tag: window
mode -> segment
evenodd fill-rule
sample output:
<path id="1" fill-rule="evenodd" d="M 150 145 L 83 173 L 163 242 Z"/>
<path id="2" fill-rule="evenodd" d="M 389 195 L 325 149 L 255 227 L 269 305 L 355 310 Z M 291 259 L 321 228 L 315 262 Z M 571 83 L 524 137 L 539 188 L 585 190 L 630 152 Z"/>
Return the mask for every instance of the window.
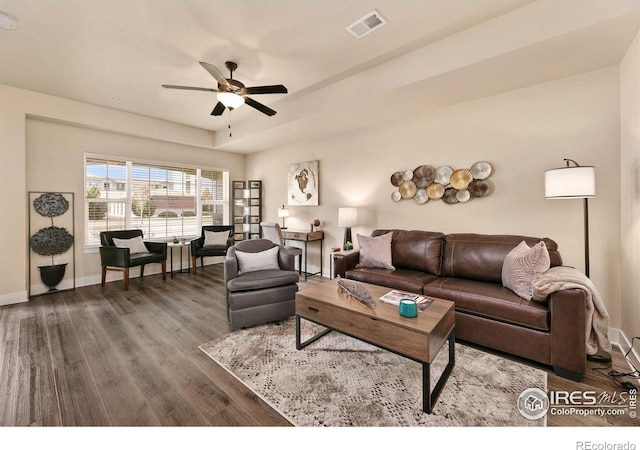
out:
<path id="1" fill-rule="evenodd" d="M 96 246 L 100 244 L 100 231 L 136 228 L 142 229 L 145 238 L 161 240 L 175 236 L 199 236 L 202 225 L 228 224 L 228 171 L 219 169 L 187 167 L 89 155 L 85 155 L 85 246 Z"/>

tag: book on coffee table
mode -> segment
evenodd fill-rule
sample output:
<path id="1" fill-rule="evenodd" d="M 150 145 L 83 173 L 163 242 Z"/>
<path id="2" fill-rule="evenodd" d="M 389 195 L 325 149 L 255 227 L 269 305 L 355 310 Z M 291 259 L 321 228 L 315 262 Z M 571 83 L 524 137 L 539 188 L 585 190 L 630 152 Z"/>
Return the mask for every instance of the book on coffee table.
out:
<path id="1" fill-rule="evenodd" d="M 431 300 L 426 297 L 422 295 L 417 294 L 399 290 L 391 290 L 379 298 L 384 302 L 398 306 L 401 299 L 408 299 L 416 301 L 419 310 L 422 311 L 428 307 L 431 302 Z"/>

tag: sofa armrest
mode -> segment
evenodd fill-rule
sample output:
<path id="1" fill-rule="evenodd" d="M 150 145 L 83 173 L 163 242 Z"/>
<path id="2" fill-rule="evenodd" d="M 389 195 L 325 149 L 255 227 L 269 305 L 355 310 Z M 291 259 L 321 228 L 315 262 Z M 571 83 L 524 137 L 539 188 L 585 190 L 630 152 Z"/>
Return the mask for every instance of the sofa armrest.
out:
<path id="1" fill-rule="evenodd" d="M 238 275 L 238 263 L 237 259 L 235 255 L 235 249 L 236 248 L 232 247 L 228 249 L 224 262 L 224 277 L 225 287 L 229 281 L 237 277 Z"/>
<path id="2" fill-rule="evenodd" d="M 191 251 L 191 255 L 195 255 L 197 250 L 203 247 L 204 241 L 204 236 L 201 237 L 190 241 Z"/>
<path id="3" fill-rule="evenodd" d="M 335 277 L 339 276 L 344 279 L 346 272 L 355 268 L 359 261 L 359 250 L 353 250 L 346 252 L 339 252 L 331 254 L 331 256 L 333 259 L 333 272 L 332 276 Z"/>
<path id="4" fill-rule="evenodd" d="M 159 242 L 145 241 L 144 243 L 150 253 L 158 254 L 162 254 L 165 259 L 166 259 L 167 255 L 167 243 L 165 242 Z"/>
<path id="5" fill-rule="evenodd" d="M 128 248 L 112 246 L 102 246 L 98 249 L 100 250 L 101 264 L 102 266 L 121 267 L 129 267 L 130 261 L 130 249 Z"/>
<path id="6" fill-rule="evenodd" d="M 582 289 L 568 289 L 553 293 L 549 296 L 548 303 L 551 316 L 551 364 L 558 375 L 579 381 L 586 370 L 586 294 Z"/>
<path id="7" fill-rule="evenodd" d="M 280 269 L 290 271 L 295 271 L 295 255 L 289 252 L 284 246 L 280 246 L 278 253 L 278 261 Z"/>

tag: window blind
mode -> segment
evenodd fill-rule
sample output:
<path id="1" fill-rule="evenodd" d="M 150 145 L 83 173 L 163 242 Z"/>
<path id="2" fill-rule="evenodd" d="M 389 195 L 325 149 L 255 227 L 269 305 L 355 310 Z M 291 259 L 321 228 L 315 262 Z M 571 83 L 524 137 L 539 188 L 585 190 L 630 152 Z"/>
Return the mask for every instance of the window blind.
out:
<path id="1" fill-rule="evenodd" d="M 100 231 L 135 228 L 142 229 L 145 239 L 158 239 L 199 236 L 201 225 L 225 224 L 228 218 L 228 172 L 220 169 L 185 167 L 169 164 L 90 156 L 85 156 L 85 245 L 98 245 Z"/>

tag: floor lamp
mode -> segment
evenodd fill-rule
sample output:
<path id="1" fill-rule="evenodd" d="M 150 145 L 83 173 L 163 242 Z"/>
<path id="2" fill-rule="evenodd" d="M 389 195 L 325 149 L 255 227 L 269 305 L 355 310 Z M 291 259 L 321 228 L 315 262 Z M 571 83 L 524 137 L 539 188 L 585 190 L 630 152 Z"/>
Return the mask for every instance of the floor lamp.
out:
<path id="1" fill-rule="evenodd" d="M 548 199 L 578 199 L 582 198 L 584 203 L 584 228 L 585 270 L 585 276 L 590 277 L 589 264 L 589 226 L 588 199 L 595 197 L 595 170 L 593 166 L 581 166 L 573 160 L 569 159 L 564 159 L 566 166 L 561 168 L 552 169 L 545 171 L 545 197 Z M 600 362 L 611 362 L 611 355 L 607 352 L 603 350 L 599 350 L 595 355 L 587 355 L 587 359 Z"/>
<path id="2" fill-rule="evenodd" d="M 348 250 L 351 248 L 347 248 L 347 242 L 352 243 L 351 231 L 351 227 L 357 226 L 358 219 L 357 208 L 347 207 L 341 208 L 340 207 L 338 211 L 338 227 L 345 227 L 344 237 L 343 242 L 343 250 Z"/>
<path id="3" fill-rule="evenodd" d="M 545 197 L 548 199 L 578 199 L 582 198 L 584 202 L 584 238 L 585 260 L 585 274 L 589 278 L 589 228 L 588 199 L 595 197 L 595 170 L 593 166 L 581 166 L 573 160 L 569 159 L 564 159 L 566 166 L 559 168 L 545 171 Z"/>

